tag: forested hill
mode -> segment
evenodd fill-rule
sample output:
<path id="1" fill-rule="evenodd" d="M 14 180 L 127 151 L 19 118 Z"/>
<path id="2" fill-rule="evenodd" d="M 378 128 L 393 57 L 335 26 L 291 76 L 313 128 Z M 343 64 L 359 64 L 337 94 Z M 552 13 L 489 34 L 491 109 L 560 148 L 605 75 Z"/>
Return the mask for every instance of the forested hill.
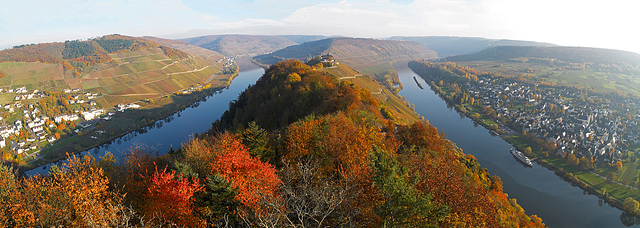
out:
<path id="1" fill-rule="evenodd" d="M 640 66 L 640 54 L 624 51 L 608 49 L 580 47 L 567 47 L 561 46 L 545 47 L 523 46 L 500 46 L 498 47 L 491 47 L 476 53 L 465 55 L 449 57 L 446 61 L 480 61 L 507 60 L 524 57 L 552 59 L 575 63 L 588 63 L 608 65 L 611 64 L 617 64 L 636 67 Z"/>
<path id="2" fill-rule="evenodd" d="M 226 56 L 231 56 L 247 54 L 262 54 L 275 51 L 292 45 L 296 45 L 297 43 L 289 39 L 277 36 L 255 35 L 208 35 L 210 36 L 205 36 L 181 39 L 182 41 L 218 52 Z"/>
<path id="3" fill-rule="evenodd" d="M 162 45 L 184 51 L 188 53 L 193 56 L 197 56 L 204 59 L 208 59 L 217 61 L 223 58 L 224 55 L 215 51 L 209 49 L 203 48 L 199 46 L 190 44 L 184 41 L 167 39 L 160 38 L 156 37 L 146 36 L 141 38 L 150 40 Z"/>
<path id="4" fill-rule="evenodd" d="M 385 114 L 384 110 L 389 104 L 375 100 L 370 92 L 346 80 L 340 80 L 332 75 L 294 60 L 289 60 L 272 65 L 258 82 L 242 93 L 220 120 L 215 123 L 210 136 L 200 137 L 212 144 L 220 143 L 220 132 L 231 131 L 247 148 L 247 152 L 265 162 L 269 162 L 279 169 L 280 195 L 285 213 L 277 215 L 302 218 L 301 222 L 284 220 L 279 226 L 294 226 L 302 224 L 311 224 L 319 226 L 346 226 L 345 221 L 352 221 L 350 225 L 377 227 L 390 226 L 413 227 L 437 226 L 450 227 L 464 226 L 473 227 L 542 227 L 542 221 L 535 216 L 528 217 L 514 199 L 508 200 L 502 189 L 499 177 L 489 175 L 477 162 L 473 156 L 465 154 L 427 122 L 419 122 L 409 125 L 399 125 Z M 201 148 L 204 142 L 196 140 L 187 144 L 188 148 Z M 339 199 L 330 203 L 321 200 L 335 197 Z M 321 215 L 327 216 L 325 221 L 318 219 Z M 349 194 L 340 195 L 347 187 Z M 197 156 L 194 161 L 208 156 Z"/>
<path id="5" fill-rule="evenodd" d="M 424 45 L 424 46 L 437 52 L 440 58 L 457 55 L 471 54 L 493 46 L 555 46 L 552 44 L 528 41 L 497 39 L 490 39 L 475 37 L 463 37 L 441 36 L 428 36 L 422 37 L 418 36 L 414 37 L 396 36 L 388 39 L 399 40 L 414 41 Z"/>
<path id="6" fill-rule="evenodd" d="M 185 52 L 160 45 L 152 41 L 141 38 L 131 37 L 119 35 L 109 35 L 101 37 L 87 40 L 77 40 L 53 43 L 47 43 L 23 45 L 16 46 L 10 49 L 0 51 L 0 62 L 31 62 L 54 63 L 64 63 L 67 69 L 72 62 L 82 62 L 90 64 L 102 63 L 113 59 L 108 54 L 130 51 L 135 51 L 159 47 L 164 51 L 167 56 L 179 58 L 183 58 L 189 56 Z"/>
<path id="7" fill-rule="evenodd" d="M 278 35 L 278 37 L 281 37 L 292 41 L 298 44 L 302 44 L 303 43 L 308 42 L 325 39 L 330 38 L 330 36 L 318 35 Z"/>
<path id="8" fill-rule="evenodd" d="M 477 162 L 473 156 L 465 154 L 427 122 L 419 122 L 409 125 L 398 125 L 386 117 L 383 109 L 386 104 L 377 102 L 368 91 L 346 80 L 338 80 L 335 76 L 297 61 L 291 60 L 278 63 L 269 68 L 258 82 L 247 90 L 235 101 L 220 122 L 215 124 L 217 130 L 188 141 L 178 150 L 159 157 L 152 157 L 142 149 L 134 147 L 123 161 L 117 161 L 107 154 L 99 161 L 88 155 L 52 168 L 48 176 L 17 177 L 10 168 L 0 166 L 0 227 L 96 226 L 104 227 L 383 227 L 543 227 L 542 220 L 535 216 L 527 216 L 514 199 L 508 199 L 499 177 L 489 175 Z"/>
<path id="9" fill-rule="evenodd" d="M 384 40 L 357 38 L 330 38 L 321 40 L 304 43 L 299 45 L 291 46 L 273 53 L 255 57 L 254 59 L 263 64 L 271 65 L 283 60 L 289 59 L 304 60 L 312 58 L 319 55 L 330 54 L 335 59 L 352 67 L 357 70 L 362 70 L 369 67 L 382 64 L 386 64 L 395 60 L 428 59 L 437 57 L 437 53 L 415 42 L 391 40 Z"/>

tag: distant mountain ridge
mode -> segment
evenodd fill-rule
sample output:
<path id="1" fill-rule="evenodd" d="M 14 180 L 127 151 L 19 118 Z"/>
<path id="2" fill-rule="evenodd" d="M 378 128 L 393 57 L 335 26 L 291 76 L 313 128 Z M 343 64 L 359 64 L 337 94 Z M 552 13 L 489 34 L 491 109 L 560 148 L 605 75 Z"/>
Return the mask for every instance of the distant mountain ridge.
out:
<path id="1" fill-rule="evenodd" d="M 418 42 L 428 48 L 437 52 L 439 57 L 443 58 L 450 56 L 475 53 L 489 47 L 500 46 L 554 46 L 554 44 L 529 41 L 498 39 L 489 39 L 477 37 L 466 37 L 444 36 L 396 36 L 388 38 L 394 40 L 402 40 Z"/>
<path id="2" fill-rule="evenodd" d="M 436 58 L 438 53 L 425 47 L 416 42 L 392 40 L 385 40 L 358 38 L 350 38 L 342 37 L 340 38 L 331 38 L 308 42 L 298 45 L 288 47 L 270 54 L 258 56 L 253 59 L 259 62 L 268 65 L 272 65 L 280 61 L 287 59 L 305 60 L 324 54 L 330 54 L 337 60 L 346 64 L 358 70 L 361 70 L 375 65 L 382 64 L 398 60 L 423 59 Z"/>
<path id="3" fill-rule="evenodd" d="M 515 58 L 528 57 L 556 59 L 576 63 L 581 63 L 583 62 L 601 64 L 623 64 L 636 66 L 640 66 L 640 54 L 625 51 L 599 48 L 575 47 L 555 46 L 551 47 L 513 46 L 499 46 L 488 48 L 476 53 L 465 55 L 456 56 L 445 58 L 449 61 L 480 61 L 507 60 Z"/>
<path id="4" fill-rule="evenodd" d="M 205 36 L 182 39 L 179 40 L 218 52 L 226 56 L 231 56 L 247 54 L 262 54 L 275 51 L 292 45 L 296 45 L 297 43 L 291 40 L 282 37 L 261 35 L 208 35 L 210 36 Z"/>
<path id="5" fill-rule="evenodd" d="M 320 40 L 330 38 L 339 37 L 341 36 L 333 36 L 315 35 L 278 35 L 276 36 L 281 37 L 292 41 L 298 44 L 301 44 L 307 42 Z"/>

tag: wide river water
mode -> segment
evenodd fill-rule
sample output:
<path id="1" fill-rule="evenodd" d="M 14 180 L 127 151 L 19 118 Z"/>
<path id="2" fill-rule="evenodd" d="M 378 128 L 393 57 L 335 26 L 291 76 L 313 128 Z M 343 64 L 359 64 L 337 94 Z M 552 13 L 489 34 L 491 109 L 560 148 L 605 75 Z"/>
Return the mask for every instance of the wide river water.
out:
<path id="1" fill-rule="evenodd" d="M 423 116 L 432 124 L 446 133 L 448 139 L 454 142 L 467 153 L 475 156 L 480 164 L 492 174 L 500 176 L 503 182 L 504 191 L 511 197 L 515 197 L 528 214 L 535 214 L 542 218 L 545 224 L 551 227 L 625 227 L 621 221 L 621 211 L 606 204 L 600 205 L 596 196 L 586 194 L 583 190 L 564 181 L 549 170 L 534 163 L 533 167 L 526 167 L 515 159 L 509 152 L 511 146 L 499 137 L 493 136 L 481 126 L 475 125 L 472 120 L 460 115 L 433 92 L 425 81 L 408 68 L 406 62 L 395 66 L 404 87 L 399 93 L 413 104 L 417 113 Z M 255 83 L 264 72 L 261 68 L 250 67 L 245 69 L 241 67 L 241 71 L 228 88 L 221 90 L 201 101 L 158 122 L 152 126 L 128 134 L 109 143 L 89 151 L 94 157 L 101 156 L 108 150 L 119 158 L 133 147 L 138 146 L 146 147 L 148 151 L 157 151 L 160 155 L 168 152 L 171 147 L 175 149 L 198 133 L 202 133 L 211 128 L 211 123 L 220 118 L 223 112 L 228 109 L 228 104 L 250 85 Z M 46 173 L 49 166 L 27 171 L 27 174 Z M 425 88 L 421 89 L 415 84 L 414 75 Z"/>
<path id="2" fill-rule="evenodd" d="M 229 87 L 221 90 L 162 120 L 156 121 L 156 123 L 125 135 L 88 151 L 92 156 L 97 157 L 103 156 L 107 150 L 112 153 L 117 159 L 121 159 L 131 148 L 140 147 L 152 153 L 156 152 L 160 155 L 166 154 L 171 148 L 177 149 L 184 143 L 193 138 L 194 135 L 204 133 L 212 127 L 212 123 L 221 117 L 221 116 L 228 108 L 230 102 L 237 98 L 239 94 L 249 86 L 255 83 L 263 74 L 264 70 L 254 65 L 248 65 L 248 70 L 246 66 L 233 81 Z M 25 173 L 32 175 L 37 173 L 47 174 L 49 166 L 44 166 L 44 168 L 36 168 Z"/>
<path id="3" fill-rule="evenodd" d="M 563 180 L 553 172 L 535 163 L 532 167 L 526 167 L 510 154 L 509 149 L 513 147 L 498 136 L 491 135 L 489 131 L 480 125 L 476 125 L 473 120 L 461 115 L 454 109 L 447 106 L 446 102 L 430 89 L 427 83 L 410 69 L 406 63 L 394 64 L 404 88 L 399 93 L 415 106 L 415 111 L 426 118 L 429 122 L 440 130 L 444 130 L 447 137 L 466 153 L 474 155 L 483 168 L 487 168 L 490 174 L 500 176 L 503 183 L 503 188 L 510 198 L 514 197 L 529 215 L 535 214 L 542 218 L 545 224 L 550 227 L 592 227 L 596 228 L 607 227 L 627 227 L 621 221 L 622 211 L 606 204 L 599 204 L 598 197 L 586 193 L 581 189 Z M 414 77 L 423 85 L 424 89 L 418 87 L 413 78 Z"/>

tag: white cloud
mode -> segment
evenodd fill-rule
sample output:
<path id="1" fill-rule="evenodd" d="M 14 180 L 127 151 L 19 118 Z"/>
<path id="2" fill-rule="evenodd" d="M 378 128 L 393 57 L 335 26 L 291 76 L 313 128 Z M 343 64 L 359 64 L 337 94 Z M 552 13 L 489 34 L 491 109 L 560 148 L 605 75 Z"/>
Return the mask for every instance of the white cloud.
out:
<path id="1" fill-rule="evenodd" d="M 190 28 L 202 27 L 207 23 L 202 18 L 202 14 L 193 11 L 185 6 L 178 0 L 132 0 L 98 1 L 69 0 L 57 1 L 25 0 L 3 3 L 0 7 L 0 48 L 4 48 L 19 44 L 61 41 L 72 39 L 82 39 L 116 33 L 136 36 L 164 34 Z"/>
<path id="2" fill-rule="evenodd" d="M 389 24 L 397 18 L 395 11 L 388 10 L 384 10 L 377 4 L 369 4 L 351 3 L 345 1 L 335 4 L 323 4 L 306 7 L 297 10 L 289 16 L 281 20 L 286 24 L 298 27 L 304 27 L 317 28 L 318 32 L 332 34 L 340 34 L 350 36 L 368 36 L 386 33 L 384 30 L 389 29 Z"/>
<path id="3" fill-rule="evenodd" d="M 640 2 L 625 0 L 591 1 L 571 0 L 391 0 L 343 0 L 339 2 L 328 0 L 321 3 L 311 0 L 294 1 L 278 0 L 238 0 L 226 2 L 191 0 L 123 0 L 104 1 L 66 0 L 57 1 L 24 0 L 3 2 L 0 8 L 0 48 L 23 43 L 61 41 L 67 39 L 76 39 L 115 33 L 139 36 L 147 35 L 176 34 L 198 29 L 198 35 L 222 33 L 257 34 L 290 34 L 339 35 L 376 38 L 401 35 L 427 36 L 431 35 L 472 36 L 540 41 L 568 45 L 590 46 L 623 49 L 640 52 L 640 47 L 633 23 L 640 21 L 637 11 L 640 7 Z"/>

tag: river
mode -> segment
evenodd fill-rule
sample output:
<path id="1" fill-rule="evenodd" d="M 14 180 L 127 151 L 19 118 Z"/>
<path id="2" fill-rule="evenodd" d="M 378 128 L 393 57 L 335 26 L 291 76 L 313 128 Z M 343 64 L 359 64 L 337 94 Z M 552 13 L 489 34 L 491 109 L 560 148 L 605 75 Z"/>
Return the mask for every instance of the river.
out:
<path id="1" fill-rule="evenodd" d="M 151 152 L 157 151 L 159 155 L 166 154 L 172 148 L 177 149 L 184 143 L 193 138 L 195 134 L 204 133 L 212 127 L 211 123 L 220 118 L 223 113 L 227 110 L 231 101 L 237 98 L 239 94 L 249 86 L 255 83 L 263 74 L 264 70 L 252 64 L 243 64 L 237 77 L 233 79 L 232 83 L 229 87 L 216 92 L 200 101 L 195 103 L 183 110 L 177 112 L 172 115 L 149 126 L 127 134 L 91 150 L 88 153 L 95 157 L 99 157 L 104 155 L 106 151 L 111 152 L 119 160 L 133 147 L 139 146 Z M 26 172 L 28 175 L 48 173 L 49 164 L 43 168 L 36 168 Z"/>
<path id="2" fill-rule="evenodd" d="M 511 197 L 515 197 L 528 214 L 535 214 L 542 218 L 546 225 L 553 227 L 625 227 L 621 220 L 621 211 L 606 204 L 599 204 L 599 199 L 595 196 L 587 194 L 579 188 L 564 181 L 553 172 L 534 163 L 534 167 L 526 167 L 520 163 L 509 153 L 510 145 L 499 137 L 490 135 L 489 131 L 476 124 L 470 119 L 460 115 L 427 87 L 427 83 L 408 68 L 406 62 L 395 66 L 404 87 L 400 92 L 409 102 L 414 104 L 416 112 L 423 116 L 439 129 L 444 130 L 448 138 L 454 142 L 467 153 L 475 156 L 480 164 L 492 174 L 500 176 L 503 182 L 504 191 Z M 213 94 L 203 100 L 151 126 L 128 134 L 90 151 L 94 157 L 101 156 L 108 150 L 119 158 L 132 147 L 141 145 L 152 151 L 156 150 L 160 155 L 168 152 L 171 147 L 175 149 L 198 133 L 202 133 L 210 129 L 211 123 L 218 119 L 227 108 L 229 103 L 264 73 L 264 69 L 253 67 L 241 67 L 241 71 L 229 87 Z M 47 166 L 26 172 L 28 174 L 45 173 Z M 413 76 L 426 88 L 421 90 L 415 83 Z"/>
<path id="3" fill-rule="evenodd" d="M 563 180 L 553 172 L 535 163 L 532 167 L 526 167 L 515 159 L 508 151 L 512 146 L 498 136 L 491 135 L 489 131 L 480 125 L 474 124 L 473 120 L 459 114 L 455 109 L 448 107 L 445 101 L 429 88 L 427 83 L 410 69 L 405 62 L 394 64 L 404 88 L 399 93 L 415 106 L 415 111 L 426 118 L 433 125 L 439 129 L 444 131 L 448 138 L 466 153 L 474 155 L 483 168 L 487 168 L 490 174 L 500 176 L 503 182 L 503 188 L 510 198 L 514 197 L 529 215 L 535 214 L 542 218 L 545 224 L 550 227 L 598 227 L 626 227 L 621 220 L 622 211 L 606 204 L 599 204 L 598 197 L 586 193 L 581 189 Z M 414 80 L 413 76 L 423 85 L 424 89 L 420 89 Z"/>

